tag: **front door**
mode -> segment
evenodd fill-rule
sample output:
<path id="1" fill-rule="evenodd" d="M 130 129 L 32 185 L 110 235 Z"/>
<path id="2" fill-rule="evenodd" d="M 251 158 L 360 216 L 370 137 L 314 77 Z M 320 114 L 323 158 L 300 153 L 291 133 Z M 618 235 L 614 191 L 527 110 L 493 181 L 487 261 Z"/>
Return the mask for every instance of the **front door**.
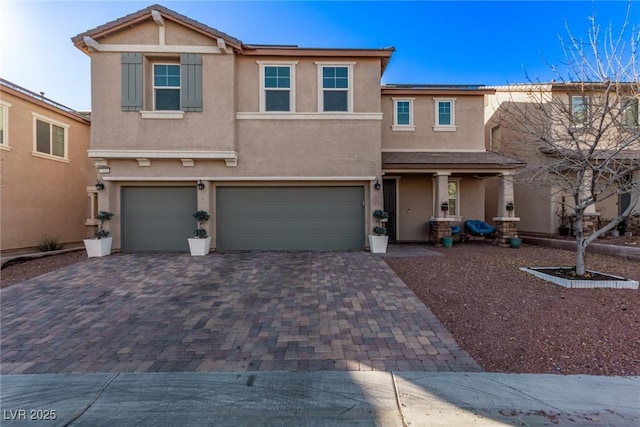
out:
<path id="1" fill-rule="evenodd" d="M 387 229 L 390 242 L 395 242 L 397 234 L 396 233 L 396 188 L 397 180 L 393 179 L 383 179 L 383 187 L 384 209 L 389 215 L 387 226 Z"/>

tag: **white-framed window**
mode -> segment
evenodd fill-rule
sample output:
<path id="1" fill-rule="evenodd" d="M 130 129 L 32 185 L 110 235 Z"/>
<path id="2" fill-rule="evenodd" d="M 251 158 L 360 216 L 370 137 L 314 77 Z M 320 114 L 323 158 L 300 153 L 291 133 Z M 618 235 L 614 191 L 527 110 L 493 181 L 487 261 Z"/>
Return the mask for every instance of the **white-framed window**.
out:
<path id="1" fill-rule="evenodd" d="M 581 125 L 586 124 L 589 119 L 589 97 L 587 96 L 577 95 L 579 96 L 571 96 L 571 114 L 573 119 L 576 124 Z"/>
<path id="2" fill-rule="evenodd" d="M 318 98 L 318 110 L 321 112 L 352 112 L 353 108 L 353 67 L 354 63 L 315 62 L 318 67 L 318 85 L 319 89 Z"/>
<path id="3" fill-rule="evenodd" d="M 636 98 L 631 98 L 624 100 L 622 115 L 622 122 L 624 126 L 631 127 L 638 127 L 640 124 L 639 100 Z"/>
<path id="4" fill-rule="evenodd" d="M 153 63 L 153 100 L 154 110 L 159 111 L 179 111 L 181 108 L 181 73 L 180 64 L 170 63 Z"/>
<path id="5" fill-rule="evenodd" d="M 456 131 L 455 112 L 455 106 L 456 98 L 434 98 L 435 104 L 435 118 L 434 131 Z"/>
<path id="6" fill-rule="evenodd" d="M 298 61 L 290 62 L 264 62 L 258 61 L 260 68 L 260 112 L 295 112 L 295 66 Z"/>
<path id="7" fill-rule="evenodd" d="M 34 130 L 33 131 L 34 137 L 33 154 L 60 159 L 68 159 L 68 135 L 69 125 L 57 121 L 41 115 L 33 113 Z"/>
<path id="8" fill-rule="evenodd" d="M 4 101 L 0 100 L 0 147 L 8 148 L 9 146 L 8 126 L 9 120 L 8 121 L 9 110 L 10 104 Z"/>
<path id="9" fill-rule="evenodd" d="M 411 131 L 415 130 L 413 116 L 414 102 L 414 98 L 392 98 L 394 114 L 392 130 L 395 131 Z"/>

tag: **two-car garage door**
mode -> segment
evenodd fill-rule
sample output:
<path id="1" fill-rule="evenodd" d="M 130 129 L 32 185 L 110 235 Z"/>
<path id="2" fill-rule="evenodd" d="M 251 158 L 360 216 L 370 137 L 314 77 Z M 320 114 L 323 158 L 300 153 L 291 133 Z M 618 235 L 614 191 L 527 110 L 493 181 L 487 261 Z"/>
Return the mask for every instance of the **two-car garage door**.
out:
<path id="1" fill-rule="evenodd" d="M 364 249 L 364 198 L 363 187 L 292 187 L 219 187 L 216 194 L 217 216 L 217 249 L 222 251 L 227 250 L 337 250 Z"/>
<path id="2" fill-rule="evenodd" d="M 217 187 L 215 209 L 212 213 L 216 216 L 216 245 L 218 251 L 241 250 L 339 250 L 362 249 L 364 245 L 364 188 L 359 186 L 336 187 Z M 195 187 L 124 187 L 122 196 L 123 251 L 188 251 L 187 237 L 191 237 L 196 226 L 192 215 L 197 209 L 197 196 Z"/>

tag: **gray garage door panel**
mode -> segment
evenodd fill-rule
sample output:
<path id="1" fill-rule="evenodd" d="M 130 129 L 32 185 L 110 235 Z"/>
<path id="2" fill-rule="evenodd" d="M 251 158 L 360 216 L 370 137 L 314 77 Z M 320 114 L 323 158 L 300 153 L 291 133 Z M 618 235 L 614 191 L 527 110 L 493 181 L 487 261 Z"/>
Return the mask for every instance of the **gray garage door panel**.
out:
<path id="1" fill-rule="evenodd" d="M 217 191 L 217 250 L 339 250 L 362 249 L 364 245 L 364 226 L 363 187 L 219 187 Z"/>
<path id="2" fill-rule="evenodd" d="M 122 193 L 122 214 L 123 250 L 127 252 L 144 251 L 188 251 L 187 238 L 192 237 L 197 225 L 192 215 L 197 209 L 197 196 L 195 187 L 124 187 Z"/>

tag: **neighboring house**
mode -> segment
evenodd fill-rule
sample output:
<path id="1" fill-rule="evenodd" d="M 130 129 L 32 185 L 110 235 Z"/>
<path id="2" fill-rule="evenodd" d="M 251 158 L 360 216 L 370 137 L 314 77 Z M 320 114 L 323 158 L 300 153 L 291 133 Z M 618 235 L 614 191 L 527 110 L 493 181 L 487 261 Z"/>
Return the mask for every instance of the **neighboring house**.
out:
<path id="1" fill-rule="evenodd" d="M 156 4 L 72 38 L 73 44 L 92 58 L 92 124 L 90 156 L 106 186 L 98 195 L 100 208 L 117 214 L 109 224 L 115 247 L 125 251 L 184 250 L 196 224 L 191 214 L 200 209 L 212 213 L 206 229 L 212 237 L 212 249 L 225 250 L 363 249 L 367 244 L 366 236 L 374 226 L 372 211 L 384 207 L 392 211 L 391 225 L 393 237 L 401 241 L 428 241 L 431 216 L 440 236 L 449 233 L 451 220 L 484 219 L 484 176 L 502 175 L 501 198 L 511 197 L 511 173 L 520 163 L 483 149 L 483 96 L 488 92 L 478 87 L 380 87 L 381 77 L 395 49 L 335 49 L 250 45 Z M 438 208 L 443 200 L 455 205 L 455 217 L 450 217 Z"/>
<path id="2" fill-rule="evenodd" d="M 90 138 L 90 117 L 66 107 L 5 80 L 0 79 L 0 143 L 1 175 L 0 188 L 1 222 L 0 249 L 4 251 L 38 246 L 45 237 L 56 239 L 60 243 L 81 242 L 92 230 L 85 225 L 91 200 L 87 192 L 88 186 L 95 183 L 95 171 L 87 156 Z"/>
<path id="3" fill-rule="evenodd" d="M 495 87 L 495 93 L 487 96 L 485 112 L 485 141 L 488 150 L 519 158 L 531 166 L 542 165 L 554 159 L 554 154 L 541 149 L 530 136 L 537 131 L 539 135 L 552 135 L 553 127 L 572 117 L 576 123 L 586 122 L 593 109 L 603 102 L 602 85 L 596 84 L 583 85 L 571 83 L 552 83 L 523 84 Z M 515 182 L 515 202 L 519 209 L 521 219 L 519 229 L 525 232 L 557 234 L 561 225 L 562 199 L 569 207 L 568 214 L 573 203 L 572 195 L 561 191 L 549 182 L 529 182 L 526 173 Z M 610 193 L 615 195 L 599 201 L 586 212 L 594 222 L 586 227 L 591 230 L 599 221 L 609 220 L 624 212 L 630 202 L 630 193 L 611 187 L 604 194 Z M 621 120 L 620 125 L 607 132 L 613 132 L 611 136 L 602 138 L 602 148 L 617 140 L 617 131 L 637 133 L 639 123 L 638 100 L 634 99 L 614 100 L 612 104 L 631 101 L 615 120 Z M 635 144 L 630 144 L 617 157 L 621 164 L 637 163 L 640 155 L 637 138 Z M 524 111 L 530 111 L 526 128 L 519 123 Z M 628 180 L 640 180 L 640 173 L 636 165 L 636 172 L 627 176 Z M 545 105 L 545 113 L 531 114 L 539 105 Z M 640 227 L 639 217 L 629 221 Z M 557 136 L 567 133 L 562 128 Z M 593 129 L 601 125 L 594 122 Z M 635 214 L 640 214 L 640 205 Z M 575 132 L 580 132 L 578 124 Z"/>

